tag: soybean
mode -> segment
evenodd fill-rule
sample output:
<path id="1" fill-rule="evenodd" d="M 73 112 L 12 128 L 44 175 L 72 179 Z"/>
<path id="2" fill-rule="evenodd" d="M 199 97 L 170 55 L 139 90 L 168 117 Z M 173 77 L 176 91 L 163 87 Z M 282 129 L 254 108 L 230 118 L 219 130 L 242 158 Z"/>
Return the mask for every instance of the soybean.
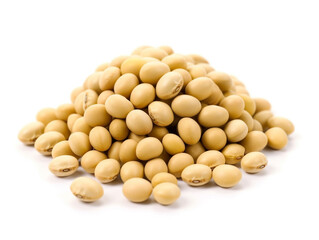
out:
<path id="1" fill-rule="evenodd" d="M 216 166 L 223 164 L 225 164 L 226 160 L 224 155 L 219 151 L 215 150 L 208 150 L 199 155 L 196 161 L 197 164 L 202 164 L 207 166 L 211 168 L 212 171 Z"/>
<path id="2" fill-rule="evenodd" d="M 138 159 L 143 160 L 150 160 L 150 159 L 158 157 L 162 152 L 163 150 L 163 146 L 161 142 L 156 138 L 152 137 L 147 137 L 138 142 L 136 149 L 136 155 Z"/>
<path id="3" fill-rule="evenodd" d="M 240 170 L 236 167 L 232 165 L 224 164 L 222 165 L 220 165 L 214 168 L 212 175 L 212 177 L 215 183 L 220 186 L 225 188 L 229 188 L 234 186 L 238 184 L 242 177 L 242 174 Z"/>
<path id="4" fill-rule="evenodd" d="M 97 179 L 101 182 L 103 183 L 107 183 L 111 182 L 115 180 L 119 174 L 120 170 L 120 164 L 117 160 L 113 159 L 105 159 L 98 163 L 95 169 L 94 174 Z"/>
<path id="5" fill-rule="evenodd" d="M 192 117 L 198 114 L 201 110 L 201 105 L 200 101 L 196 98 L 190 95 L 185 95 L 187 94 L 183 95 L 180 95 L 174 98 L 174 99 L 171 104 L 172 109 L 176 115 L 180 116 L 181 117 Z"/>
<path id="6" fill-rule="evenodd" d="M 70 187 L 70 189 L 74 196 L 75 196 L 84 202 L 93 202 L 99 199 L 103 196 L 104 192 L 104 191 L 101 185 L 96 181 L 91 178 L 85 177 L 79 177 L 73 181 Z"/>
<path id="7" fill-rule="evenodd" d="M 149 161 L 145 164 L 144 170 L 146 178 L 151 181 L 154 176 L 159 173 L 164 172 L 168 172 L 168 168 L 164 160 L 160 158 L 156 158 Z"/>
<path id="8" fill-rule="evenodd" d="M 132 178 L 124 182 L 123 186 L 122 191 L 125 197 L 129 200 L 133 202 L 143 202 L 147 200 L 150 196 L 152 192 L 152 186 L 150 182 L 142 178 Z"/>
<path id="9" fill-rule="evenodd" d="M 287 145 L 288 139 L 286 132 L 282 129 L 278 127 L 274 127 L 269 129 L 265 132 L 265 133 L 268 139 L 268 146 L 274 149 L 279 150 L 283 148 Z"/>
<path id="10" fill-rule="evenodd" d="M 169 173 L 173 174 L 176 178 L 180 178 L 181 176 L 182 171 L 188 166 L 192 164 L 194 164 L 194 160 L 192 156 L 186 153 L 178 153 L 171 157 L 168 163 L 168 169 Z"/>
<path id="11" fill-rule="evenodd" d="M 130 112 L 128 114 L 126 118 L 126 124 L 129 130 L 134 133 L 138 135 L 145 135 L 150 133 L 152 129 L 153 125 L 152 121 L 148 114 L 141 110 L 137 109 L 138 110 L 133 110 Z"/>
<path id="12" fill-rule="evenodd" d="M 261 171 L 261 170 L 265 168 L 268 162 L 266 157 L 263 153 L 257 152 L 251 152 L 247 154 L 246 154 L 241 161 L 241 167 L 245 172 L 250 173 L 257 173 Z"/>
<path id="13" fill-rule="evenodd" d="M 154 187 L 153 192 L 154 199 L 159 203 L 163 205 L 169 205 L 175 202 L 180 196 L 180 190 L 177 185 L 169 182 L 164 182 L 166 183 L 161 183 Z"/>
<path id="14" fill-rule="evenodd" d="M 37 151 L 44 155 L 51 155 L 53 148 L 56 144 L 66 139 L 65 138 L 60 132 L 52 131 L 43 134 L 36 139 L 34 146 Z"/>
<path id="15" fill-rule="evenodd" d="M 61 156 L 56 157 L 50 162 L 49 167 L 49 169 L 52 173 L 58 177 L 64 177 L 69 176 L 76 172 L 79 166 L 79 162 L 78 161 L 75 157 L 67 155 L 63 155 Z"/>
<path id="16" fill-rule="evenodd" d="M 18 135 L 19 140 L 25 144 L 27 145 L 31 145 L 34 144 L 38 137 L 43 134 L 44 130 L 45 127 L 43 123 L 36 121 L 38 122 L 33 122 L 26 125 L 21 129 Z"/>
<path id="17" fill-rule="evenodd" d="M 206 184 L 210 181 L 212 177 L 212 173 L 211 168 L 205 165 L 201 164 L 194 164 L 187 166 L 182 172 L 181 176 L 183 181 L 192 186 L 201 186 Z"/>
<path id="18" fill-rule="evenodd" d="M 99 162 L 100 162 L 105 159 L 107 159 L 107 157 L 104 153 L 94 150 L 92 150 L 87 152 L 82 156 L 81 161 L 81 165 L 84 170 L 89 173 L 94 173 L 95 169 Z"/>
<path id="19" fill-rule="evenodd" d="M 286 133 L 288 135 L 290 135 L 294 130 L 294 126 L 292 122 L 286 118 L 280 117 L 270 117 L 267 122 L 267 126 L 270 128 L 275 127 L 279 127 L 283 129 Z"/>

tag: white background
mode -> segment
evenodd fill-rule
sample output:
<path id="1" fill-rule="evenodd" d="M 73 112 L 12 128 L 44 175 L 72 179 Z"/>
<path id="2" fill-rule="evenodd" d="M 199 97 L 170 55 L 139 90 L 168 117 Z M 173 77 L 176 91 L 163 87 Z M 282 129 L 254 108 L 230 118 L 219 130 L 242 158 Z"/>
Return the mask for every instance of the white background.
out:
<path id="1" fill-rule="evenodd" d="M 139 1 L 30 1 L 4 1 L 0 1 L 0 44 L 1 120 L 0 195 L 0 239 L 11 239 L 174 239 L 318 239 L 318 217 L 319 211 L 318 184 L 319 172 L 318 143 L 318 87 L 319 45 L 318 28 L 319 18 L 317 1 Z M 243 178 L 239 185 L 231 189 L 222 189 L 211 183 L 206 187 L 192 188 L 180 183 L 182 195 L 176 203 L 168 207 L 160 206 L 151 200 L 144 204 L 132 204 L 122 196 L 120 181 L 104 186 L 105 196 L 94 204 L 83 204 L 72 196 L 69 186 L 74 176 L 63 179 L 56 178 L 47 169 L 50 158 L 42 156 L 31 147 L 26 147 L 17 140 L 17 133 L 24 124 L 33 120 L 38 110 L 46 106 L 54 107 L 69 101 L 69 93 L 74 87 L 79 86 L 98 64 L 108 61 L 119 55 L 129 54 L 135 47 L 146 44 L 156 46 L 168 44 L 178 53 L 197 53 L 206 57 L 215 68 L 235 75 L 244 82 L 253 97 L 263 97 L 270 100 L 275 114 L 289 118 L 294 122 L 297 131 L 290 136 L 288 145 L 283 151 L 265 151 L 270 162 L 264 172 L 256 175 L 243 174 Z"/>

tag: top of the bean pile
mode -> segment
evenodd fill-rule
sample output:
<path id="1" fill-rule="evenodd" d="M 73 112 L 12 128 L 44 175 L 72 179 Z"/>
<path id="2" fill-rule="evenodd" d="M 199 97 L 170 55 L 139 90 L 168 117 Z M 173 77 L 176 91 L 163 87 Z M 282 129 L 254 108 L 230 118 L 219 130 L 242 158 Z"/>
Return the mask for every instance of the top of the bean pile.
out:
<path id="1" fill-rule="evenodd" d="M 219 186 L 226 188 L 235 186 L 242 178 L 242 170 L 248 173 L 257 173 L 267 166 L 267 158 L 261 151 L 267 146 L 273 149 L 282 149 L 288 144 L 288 135 L 295 131 L 292 122 L 285 118 L 274 116 L 269 101 L 262 98 L 252 98 L 243 83 L 233 76 L 214 69 L 204 57 L 194 54 L 185 55 L 176 53 L 168 46 L 155 47 L 143 46 L 134 50 L 131 55 L 117 57 L 109 62 L 102 64 L 71 92 L 71 103 L 66 103 L 54 108 L 41 109 L 36 116 L 36 121 L 28 124 L 20 131 L 18 137 L 24 144 L 33 145 L 43 155 L 52 155 L 53 159 L 49 165 L 49 170 L 58 177 L 66 177 L 74 173 L 81 167 L 88 173 L 93 173 L 98 181 L 91 177 L 81 177 L 74 180 L 70 188 L 73 194 L 84 202 L 92 202 L 102 197 L 104 192 L 100 182 L 104 184 L 115 180 L 119 174 L 123 183 L 123 195 L 132 202 L 144 202 L 152 195 L 157 202 L 163 205 L 169 205 L 176 201 L 181 195 L 177 179 L 181 179 L 191 186 L 200 186 L 208 183 L 212 180 Z"/>

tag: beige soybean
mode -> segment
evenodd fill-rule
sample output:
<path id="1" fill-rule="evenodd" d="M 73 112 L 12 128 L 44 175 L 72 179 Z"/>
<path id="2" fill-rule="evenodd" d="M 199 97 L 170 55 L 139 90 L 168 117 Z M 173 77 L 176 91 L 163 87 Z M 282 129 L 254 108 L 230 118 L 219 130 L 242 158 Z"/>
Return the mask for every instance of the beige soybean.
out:
<path id="1" fill-rule="evenodd" d="M 57 157 L 56 157 L 50 162 L 49 166 L 49 170 L 56 176 L 60 177 L 64 177 L 69 176 L 76 172 L 79 166 L 79 162 L 78 161 L 75 157 L 67 155 L 62 155 Z"/>
<path id="2" fill-rule="evenodd" d="M 103 73 L 102 71 L 99 71 L 95 72 L 89 76 L 88 77 L 86 81 L 87 81 L 87 85 L 88 89 L 91 89 L 98 93 L 98 94 L 101 93 L 101 88 L 100 90 L 99 82 L 100 78 Z"/>
<path id="3" fill-rule="evenodd" d="M 185 89 L 186 94 L 194 96 L 196 98 L 201 101 L 209 97 L 212 93 L 214 87 L 213 83 L 211 79 L 207 77 L 200 77 L 193 80 L 188 83 Z"/>
<path id="4" fill-rule="evenodd" d="M 139 56 L 132 56 L 128 58 L 121 64 L 121 73 L 123 74 L 128 73 L 132 73 L 138 77 L 139 75 L 139 73 L 144 64 L 148 63 L 146 62 L 148 61 L 144 58 Z"/>
<path id="5" fill-rule="evenodd" d="M 242 177 L 242 174 L 240 170 L 236 167 L 232 165 L 225 164 L 215 167 L 212 173 L 212 177 L 214 181 L 218 186 L 226 188 L 232 187 L 238 184 Z"/>
<path id="6" fill-rule="evenodd" d="M 111 182 L 115 180 L 119 174 L 120 170 L 120 164 L 117 160 L 113 159 L 105 159 L 98 163 L 98 164 L 95 169 L 94 174 L 94 175 L 99 181 L 103 183 L 107 183 Z"/>
<path id="7" fill-rule="evenodd" d="M 181 177 L 183 181 L 192 186 L 201 186 L 206 184 L 211 180 L 212 176 L 212 172 L 211 168 L 205 165 L 201 164 L 194 164 L 187 166 L 182 172 Z"/>
<path id="8" fill-rule="evenodd" d="M 92 147 L 89 140 L 89 136 L 86 134 L 82 132 L 74 132 L 76 133 L 72 133 L 69 138 L 69 144 L 72 151 L 73 152 L 78 156 L 82 156 L 87 152 L 92 149 Z"/>
<path id="9" fill-rule="evenodd" d="M 201 109 L 199 116 L 198 117 L 198 121 L 202 126 L 210 128 L 211 127 L 218 127 L 222 126 L 227 123 L 228 119 L 229 119 L 229 115 L 228 111 L 224 108 L 219 106 L 213 105 L 209 105 Z"/>
<path id="10" fill-rule="evenodd" d="M 109 149 L 107 155 L 108 153 L 108 157 L 113 159 L 120 160 L 119 158 L 120 148 L 122 144 L 122 142 L 118 141 L 117 141 L 113 143 Z"/>
<path id="11" fill-rule="evenodd" d="M 85 110 L 90 106 L 97 103 L 98 95 L 96 92 L 90 89 L 87 89 L 79 94 L 75 100 L 74 106 L 75 108 L 76 113 L 83 115 Z"/>
<path id="12" fill-rule="evenodd" d="M 185 145 L 183 141 L 178 135 L 170 133 L 168 133 L 163 137 L 162 142 L 164 148 L 166 152 L 172 155 L 174 155 L 178 153 L 181 153 L 185 151 Z"/>
<path id="13" fill-rule="evenodd" d="M 174 118 L 174 114 L 172 110 L 169 105 L 163 102 L 159 101 L 155 101 L 148 105 L 148 113 L 154 124 L 155 124 L 159 126 L 167 126 L 171 124 L 173 122 Z"/>
<path id="14" fill-rule="evenodd" d="M 119 160 L 123 163 L 125 163 L 129 161 L 134 161 L 138 160 L 136 155 L 136 151 L 137 143 L 135 140 L 131 139 L 126 139 L 121 145 L 119 151 Z"/>
<path id="15" fill-rule="evenodd" d="M 159 48 L 149 47 L 150 48 L 146 48 L 141 51 L 140 56 L 146 57 L 150 57 L 155 58 L 160 60 L 169 55 L 167 53 L 165 50 Z"/>
<path id="16" fill-rule="evenodd" d="M 111 122 L 112 118 L 106 111 L 105 105 L 101 104 L 94 104 L 87 108 L 84 114 L 85 121 L 86 121 L 88 125 L 92 127 L 101 126 L 106 126 Z"/>
<path id="17" fill-rule="evenodd" d="M 118 94 L 114 94 L 109 97 L 108 98 L 105 103 L 106 111 L 112 116 L 116 118 L 126 118 L 127 114 L 134 109 L 133 104 L 128 100 L 124 97 Z"/>
<path id="18" fill-rule="evenodd" d="M 155 97 L 155 89 L 151 84 L 145 83 L 144 83 L 137 85 L 132 91 L 130 96 L 130 100 L 131 102 L 135 107 L 136 108 L 143 108 L 147 107 L 150 103 L 154 101 Z"/>
<path id="19" fill-rule="evenodd" d="M 166 127 L 162 127 L 154 125 L 151 132 L 147 135 L 150 137 L 154 137 L 161 141 L 162 141 L 163 137 L 167 134 L 169 133 L 169 132 Z"/>
<path id="20" fill-rule="evenodd" d="M 61 120 L 66 121 L 67 121 L 68 117 L 72 114 L 75 113 L 75 109 L 73 104 L 63 104 L 59 106 L 58 106 L 56 110 L 56 117 Z"/>
<path id="21" fill-rule="evenodd" d="M 137 203 L 146 201 L 150 196 L 152 192 L 152 186 L 150 182 L 142 178 L 132 178 L 124 182 L 122 190 L 124 196 L 129 200 Z"/>
<path id="22" fill-rule="evenodd" d="M 225 163 L 226 162 L 225 157 L 220 151 L 214 150 L 208 150 L 199 155 L 196 161 L 197 164 L 203 164 L 207 166 L 212 170 L 217 166 Z"/>
<path id="23" fill-rule="evenodd" d="M 194 79 L 200 77 L 205 77 L 207 73 L 206 70 L 206 68 L 200 65 L 194 65 L 189 68 L 189 72 L 192 78 Z"/>
<path id="24" fill-rule="evenodd" d="M 245 149 L 242 145 L 238 144 L 227 144 L 222 151 L 223 156 L 224 154 L 226 164 L 235 164 L 241 161 L 241 160 L 245 154 Z"/>
<path id="25" fill-rule="evenodd" d="M 261 171 L 261 170 L 265 168 L 268 162 L 266 157 L 263 153 L 259 152 L 251 152 L 247 154 L 246 154 L 241 161 L 241 167 L 245 172 L 250 173 L 257 173 Z"/>
<path id="26" fill-rule="evenodd" d="M 253 120 L 253 126 L 252 131 L 263 131 L 263 128 L 261 124 L 258 120 L 254 119 Z"/>
<path id="27" fill-rule="evenodd" d="M 144 174 L 144 168 L 142 164 L 140 162 L 136 161 L 130 161 L 123 164 L 120 171 L 120 175 L 123 182 L 125 182 L 129 179 L 134 178 L 143 178 Z"/>
<path id="28" fill-rule="evenodd" d="M 83 88 L 83 86 L 80 86 L 72 90 L 70 97 L 72 103 L 74 104 L 77 96 L 86 89 Z"/>
<path id="29" fill-rule="evenodd" d="M 84 117 L 79 117 L 81 118 L 76 119 L 73 125 L 72 129 L 72 133 L 77 132 L 82 132 L 88 135 L 89 135 L 89 134 L 92 129 L 93 128 L 89 125 L 88 124 Z"/>
<path id="30" fill-rule="evenodd" d="M 34 144 L 34 143 L 38 137 L 44 133 L 44 129 L 45 127 L 43 123 L 41 122 L 35 121 L 37 122 L 32 122 L 24 126 L 19 132 L 18 137 L 20 141 L 27 145 L 31 145 Z"/>
<path id="31" fill-rule="evenodd" d="M 270 118 L 273 117 L 273 113 L 269 110 L 266 110 L 258 112 L 254 115 L 254 119 L 258 120 L 262 126 L 264 130 L 266 127 L 267 129 L 267 123 Z"/>
<path id="32" fill-rule="evenodd" d="M 227 141 L 227 137 L 225 133 L 222 129 L 218 128 L 210 128 L 206 130 L 202 136 L 202 143 L 205 147 L 206 149 L 211 150 L 219 150 L 223 148 L 226 145 Z"/>
<path id="33" fill-rule="evenodd" d="M 52 150 L 53 148 L 57 143 L 62 141 L 66 139 L 65 138 L 64 135 L 59 132 L 53 131 L 49 132 L 47 132 L 39 136 L 36 140 L 34 144 L 35 149 L 39 152 L 44 155 L 51 155 Z"/>
<path id="34" fill-rule="evenodd" d="M 150 160 L 145 164 L 144 171 L 145 175 L 147 179 L 151 181 L 154 176 L 159 173 L 164 172 L 168 172 L 168 168 L 167 165 L 163 159 L 157 158 L 155 159 Z"/>
<path id="35" fill-rule="evenodd" d="M 236 119 L 228 122 L 225 127 L 224 130 L 227 136 L 228 141 L 233 142 L 238 142 L 242 140 L 246 137 L 248 132 L 248 128 L 244 121 L 237 119 Z"/>
<path id="36" fill-rule="evenodd" d="M 195 144 L 200 141 L 201 135 L 201 129 L 199 125 L 196 121 L 191 118 L 182 118 L 178 123 L 177 128 L 179 136 L 180 136 L 185 143 L 190 145 Z"/>
<path id="37" fill-rule="evenodd" d="M 256 111 L 256 104 L 254 100 L 255 99 L 253 99 L 247 95 L 245 94 L 239 94 L 240 97 L 244 100 L 245 104 L 245 109 L 252 117 Z"/>
<path id="38" fill-rule="evenodd" d="M 119 119 L 113 119 L 109 126 L 109 131 L 111 135 L 114 139 L 119 141 L 123 140 L 127 138 L 129 133 L 129 130 L 126 124 L 125 120 Z"/>
<path id="39" fill-rule="evenodd" d="M 120 76 L 121 74 L 119 67 L 111 66 L 107 68 L 101 73 L 101 75 L 99 79 L 99 86 L 102 92 L 103 91 L 108 90 L 112 90 L 114 87 L 115 83 Z"/>
<path id="40" fill-rule="evenodd" d="M 231 95 L 227 97 L 226 97 L 220 102 L 220 106 L 226 109 L 229 113 L 230 120 L 231 119 L 239 118 L 242 114 L 244 110 L 245 106 L 245 102 L 244 101 L 240 96 L 236 95 Z"/>
<path id="41" fill-rule="evenodd" d="M 119 94 L 127 98 L 129 98 L 132 91 L 139 83 L 139 81 L 137 77 L 133 74 L 131 73 L 127 73 L 125 74 L 124 74 L 120 77 L 119 77 L 115 83 L 114 88 L 114 90 L 115 94 Z"/>
<path id="42" fill-rule="evenodd" d="M 108 67 L 111 65 L 108 63 L 104 63 L 102 64 L 101 64 L 97 67 L 95 71 L 98 72 L 103 71 Z"/>
<path id="43" fill-rule="evenodd" d="M 70 130 L 69 130 L 67 125 L 65 121 L 59 120 L 54 120 L 47 124 L 44 130 L 45 134 L 47 132 L 54 131 L 62 133 L 64 135 L 65 139 L 69 139 L 68 138 L 70 134 Z"/>
<path id="44" fill-rule="evenodd" d="M 180 92 L 183 86 L 183 77 L 180 73 L 176 72 L 169 72 L 165 74 L 158 80 L 158 81 L 156 85 L 156 94 L 159 98 L 164 100 L 173 98 L 174 97 Z"/>
<path id="45" fill-rule="evenodd" d="M 138 109 L 135 109 L 128 113 L 127 117 L 126 118 L 126 124 L 129 130 L 134 133 L 138 135 L 145 135 L 150 133 L 152 129 L 153 125 L 152 121 L 149 115 L 143 111 Z"/>
<path id="46" fill-rule="evenodd" d="M 81 201 L 86 202 L 93 202 L 99 199 L 103 196 L 104 192 L 104 191 L 101 185 L 96 181 L 91 178 L 87 177 L 80 177 L 75 179 L 72 183 L 70 187 L 70 189 L 74 196 L 80 199 Z"/>
<path id="47" fill-rule="evenodd" d="M 82 115 L 76 113 L 69 115 L 69 116 L 67 120 L 67 125 L 70 131 L 72 132 L 73 127 L 75 122 L 76 122 L 76 120 L 82 117 Z"/>
<path id="48" fill-rule="evenodd" d="M 114 94 L 114 92 L 110 90 L 106 90 L 104 91 L 99 95 L 97 100 L 97 104 L 105 104 L 106 101 L 108 97 Z"/>
<path id="49" fill-rule="evenodd" d="M 169 55 L 162 59 L 162 62 L 168 65 L 169 66 L 171 71 L 172 71 L 179 68 L 186 69 L 187 69 L 187 63 L 185 57 L 179 54 L 174 54 L 176 53 Z"/>
<path id="50" fill-rule="evenodd" d="M 167 172 L 160 172 L 153 176 L 152 181 L 151 179 L 151 183 L 153 187 L 153 188 L 159 184 L 162 183 L 167 182 L 172 183 L 176 185 L 178 184 L 177 178 L 172 174 Z"/>
<path id="51" fill-rule="evenodd" d="M 261 131 L 252 131 L 247 134 L 247 136 L 239 143 L 245 148 L 245 152 L 247 153 L 251 152 L 255 152 L 263 150 L 267 145 L 268 140 L 266 134 Z"/>
<path id="52" fill-rule="evenodd" d="M 115 58 L 111 61 L 109 65 L 112 66 L 120 68 L 123 62 L 128 58 L 129 58 L 129 56 L 121 55 L 123 56 L 119 56 Z"/>
<path id="53" fill-rule="evenodd" d="M 69 142 L 68 140 L 64 140 L 56 144 L 55 145 L 52 150 L 52 157 L 55 158 L 59 156 L 65 155 L 69 155 L 78 158 L 78 156 L 74 153 L 73 152 L 70 147 Z"/>
<path id="54" fill-rule="evenodd" d="M 233 85 L 233 82 L 230 76 L 227 74 L 223 72 L 215 71 L 213 71 L 207 74 L 207 76 L 213 80 L 223 92 L 227 91 L 231 89 Z"/>
<path id="55" fill-rule="evenodd" d="M 174 98 L 174 99 L 171 104 L 172 109 L 176 115 L 180 116 L 181 117 L 192 117 L 198 114 L 201 110 L 201 105 L 200 101 L 196 98 L 190 95 L 185 95 L 187 94 L 183 95 L 180 95 Z"/>
<path id="56" fill-rule="evenodd" d="M 154 199 L 159 203 L 163 205 L 170 205 L 174 203 L 180 196 L 180 191 L 179 187 L 175 184 L 168 182 L 164 182 L 166 183 L 161 183 L 154 187 L 153 192 Z"/>
<path id="57" fill-rule="evenodd" d="M 267 122 L 267 126 L 270 128 L 275 127 L 279 127 L 283 129 L 287 134 L 288 135 L 294 132 L 294 126 L 292 122 L 286 118 L 280 117 L 270 117 Z"/>
<path id="58" fill-rule="evenodd" d="M 138 159 L 143 160 L 149 160 L 157 157 L 161 154 L 163 150 L 163 146 L 161 142 L 156 138 L 152 137 L 147 137 L 138 142 L 136 149 L 136 155 Z"/>
<path id="59" fill-rule="evenodd" d="M 44 108 L 38 112 L 36 116 L 36 120 L 43 123 L 45 125 L 46 125 L 50 122 L 54 120 L 57 120 L 56 111 L 54 108 Z"/>
<path id="60" fill-rule="evenodd" d="M 183 89 L 185 88 L 188 83 L 192 80 L 192 77 L 188 71 L 184 69 L 180 68 L 173 70 L 173 72 L 177 72 L 181 74 L 183 78 Z"/>
<path id="61" fill-rule="evenodd" d="M 265 99 L 261 98 L 254 98 L 254 99 L 256 106 L 256 113 L 261 112 L 259 111 L 269 110 L 271 109 L 271 105 L 269 101 Z"/>
<path id="62" fill-rule="evenodd" d="M 95 149 L 102 152 L 107 151 L 110 147 L 112 143 L 112 139 L 111 135 L 107 129 L 103 127 L 99 126 L 97 126 L 92 129 L 89 134 L 89 139 L 90 143 L 94 149 Z"/>
<path id="63" fill-rule="evenodd" d="M 285 131 L 281 128 L 277 127 L 273 127 L 273 128 L 268 129 L 265 133 L 268 139 L 268 146 L 274 149 L 279 150 L 283 148 L 287 145 L 288 141 L 288 137 Z"/>
<path id="64" fill-rule="evenodd" d="M 84 170 L 89 173 L 94 173 L 96 167 L 98 163 L 105 159 L 107 159 L 107 156 L 103 153 L 96 150 L 92 150 L 87 152 L 82 156 L 81 161 L 81 165 Z"/>
<path id="65" fill-rule="evenodd" d="M 241 120 L 245 122 L 248 128 L 248 132 L 252 131 L 254 127 L 254 120 L 252 116 L 251 116 L 245 109 L 242 114 L 239 118 Z"/>
<path id="66" fill-rule="evenodd" d="M 140 80 L 144 83 L 148 83 L 154 85 L 156 85 L 160 78 L 165 74 L 171 71 L 168 65 L 162 62 L 152 61 L 154 62 L 149 62 L 143 65 L 139 72 Z"/>
<path id="67" fill-rule="evenodd" d="M 178 153 L 171 157 L 168 163 L 168 169 L 169 173 L 173 174 L 176 178 L 180 178 L 181 176 L 182 171 L 188 166 L 194 164 L 194 160 L 192 156 L 190 154 L 184 153 Z"/>

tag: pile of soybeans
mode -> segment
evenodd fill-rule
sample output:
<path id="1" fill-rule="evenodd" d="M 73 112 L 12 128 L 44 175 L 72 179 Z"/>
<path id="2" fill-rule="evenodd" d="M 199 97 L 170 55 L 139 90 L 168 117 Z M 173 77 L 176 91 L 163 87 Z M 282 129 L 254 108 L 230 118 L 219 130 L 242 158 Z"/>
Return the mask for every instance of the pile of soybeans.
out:
<path id="1" fill-rule="evenodd" d="M 261 98 L 252 98 L 242 82 L 233 76 L 216 70 L 201 56 L 193 54 L 189 55 L 176 54 L 169 46 L 153 47 L 145 46 L 137 48 L 130 56 L 120 56 L 107 63 L 102 64 L 85 80 L 83 85 L 74 89 L 71 94 L 71 103 L 67 103 L 54 108 L 46 108 L 39 111 L 35 121 L 23 127 L 18 136 L 21 141 L 28 145 L 34 145 L 35 149 L 44 155 L 53 155 L 48 167 L 51 172 L 58 177 L 66 177 L 75 173 L 80 166 L 87 172 L 94 175 L 97 180 L 90 177 L 78 177 L 72 183 L 70 189 L 75 196 L 85 202 L 94 202 L 104 195 L 102 184 L 114 181 L 119 175 L 123 183 L 123 195 L 132 202 L 144 202 L 152 195 L 157 202 L 163 205 L 170 205 L 179 198 L 180 192 L 177 179 L 181 179 L 191 186 L 201 186 L 213 180 L 219 187 L 228 188 L 235 186 L 242 179 L 242 172 L 239 168 L 248 173 L 258 173 L 267 166 L 267 157 L 261 152 L 266 146 L 277 150 L 285 147 L 288 141 L 288 135 L 294 131 L 294 125 L 286 118 L 273 116 L 270 102 Z"/>

